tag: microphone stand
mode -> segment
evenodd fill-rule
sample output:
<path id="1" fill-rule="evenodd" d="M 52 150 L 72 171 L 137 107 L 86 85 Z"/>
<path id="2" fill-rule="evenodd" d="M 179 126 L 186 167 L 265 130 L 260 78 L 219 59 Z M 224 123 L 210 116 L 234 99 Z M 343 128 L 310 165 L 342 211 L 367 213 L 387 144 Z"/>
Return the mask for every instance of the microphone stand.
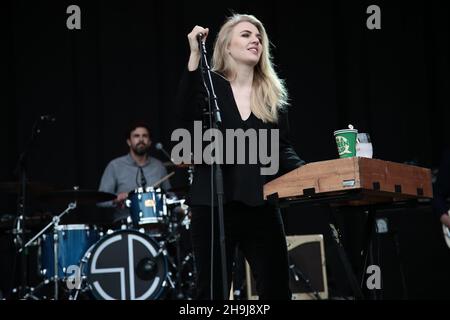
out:
<path id="1" fill-rule="evenodd" d="M 214 173 L 215 189 L 217 198 L 217 202 L 219 223 L 219 230 L 222 272 L 222 278 L 223 300 L 227 299 L 228 295 L 227 266 L 225 242 L 224 220 L 223 205 L 223 198 L 224 194 L 223 187 L 223 177 L 221 165 L 216 162 L 218 161 L 213 161 L 212 169 Z M 204 40 L 202 42 L 203 35 L 200 33 L 197 37 L 201 54 L 200 68 L 203 82 L 208 94 L 209 106 L 209 113 L 210 123 L 214 129 L 219 129 L 222 124 L 221 116 L 217 98 L 212 80 L 210 67 L 207 60 L 207 54 Z M 216 159 L 220 159 L 219 154 L 221 148 L 215 148 L 215 155 Z M 214 202 L 212 198 L 211 204 L 212 212 L 214 212 Z M 218 143 L 217 139 L 214 139 L 214 144 Z M 212 222 L 212 231 L 214 227 Z M 215 246 L 212 242 L 212 248 Z M 213 288 L 213 283 L 210 284 Z M 204 78 L 206 74 L 207 79 Z M 214 259 L 212 255 L 211 259 Z"/>
<path id="2" fill-rule="evenodd" d="M 38 136 L 41 132 L 41 122 L 48 120 L 46 116 L 40 116 L 33 124 L 31 135 L 24 149 L 20 155 L 14 172 L 19 175 L 20 183 L 20 189 L 17 201 L 17 215 L 13 232 L 14 236 L 15 234 L 14 242 L 17 248 L 19 248 L 21 271 L 19 297 L 23 296 L 26 292 L 28 279 L 27 271 L 27 259 L 26 255 L 28 254 L 27 250 L 21 251 L 23 244 L 26 240 L 26 232 L 25 225 L 27 210 L 27 185 L 28 181 L 27 174 L 27 164 L 28 156 Z"/>

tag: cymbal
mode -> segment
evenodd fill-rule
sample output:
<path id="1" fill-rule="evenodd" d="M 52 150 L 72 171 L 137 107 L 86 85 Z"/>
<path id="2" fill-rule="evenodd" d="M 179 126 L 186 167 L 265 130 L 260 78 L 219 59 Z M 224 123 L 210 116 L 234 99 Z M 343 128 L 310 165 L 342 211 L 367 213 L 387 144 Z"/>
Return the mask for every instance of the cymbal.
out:
<path id="1" fill-rule="evenodd" d="M 25 222 L 24 224 L 27 230 L 31 229 L 32 230 L 39 229 L 46 225 L 50 221 L 53 216 L 50 212 L 32 212 L 27 214 L 24 218 Z M 7 229 L 12 230 L 15 226 L 15 221 L 17 217 L 17 213 L 12 214 L 6 214 L 0 215 L 0 229 Z"/>
<path id="2" fill-rule="evenodd" d="M 80 204 L 74 210 L 69 212 L 62 217 L 59 223 L 60 225 L 69 224 L 92 224 L 100 226 L 108 226 L 114 224 L 114 217 L 116 208 L 110 207 L 105 208 Z M 51 221 L 54 216 L 60 215 L 63 209 L 56 210 L 54 207 L 51 211 L 31 213 L 29 217 L 26 217 L 25 226 L 28 228 L 36 227 L 45 222 L 44 226 Z"/>
<path id="3" fill-rule="evenodd" d="M 70 212 L 64 216 L 61 220 L 60 224 L 88 224 L 102 226 L 112 226 L 114 220 L 115 208 L 104 208 L 88 206 L 81 206 L 76 208 L 73 212 Z"/>
<path id="4" fill-rule="evenodd" d="M 79 204 L 94 204 L 109 201 L 116 199 L 116 195 L 111 193 L 103 192 L 95 190 L 90 190 L 76 189 L 70 190 L 64 190 L 54 191 L 44 194 L 41 198 L 50 202 L 67 203 L 76 201 L 78 205 Z"/>
<path id="5" fill-rule="evenodd" d="M 165 162 L 162 164 L 166 167 L 184 168 L 188 168 L 193 165 L 191 164 L 183 164 L 185 163 L 180 164 L 176 164 L 170 161 L 166 161 L 168 162 Z"/>
<path id="6" fill-rule="evenodd" d="M 28 192 L 32 194 L 42 194 L 50 192 L 54 190 L 54 187 L 50 186 L 50 185 L 38 182 L 27 182 L 26 187 L 26 192 Z M 21 193 L 22 187 L 22 183 L 20 182 L 14 182 L 10 181 L 12 182 L 0 182 L 0 192 L 13 194 L 17 194 Z"/>

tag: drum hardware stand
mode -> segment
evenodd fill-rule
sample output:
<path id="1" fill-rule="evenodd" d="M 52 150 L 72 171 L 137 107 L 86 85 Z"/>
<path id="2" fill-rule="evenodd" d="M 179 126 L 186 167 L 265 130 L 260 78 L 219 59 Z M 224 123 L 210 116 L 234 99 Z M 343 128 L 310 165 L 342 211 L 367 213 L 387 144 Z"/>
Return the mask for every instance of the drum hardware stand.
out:
<path id="1" fill-rule="evenodd" d="M 176 276 L 175 274 L 176 282 L 175 282 L 176 286 L 171 288 L 176 289 L 175 295 L 176 299 L 186 299 L 186 296 L 182 288 L 183 284 L 182 273 L 184 267 L 188 262 L 191 257 L 187 256 L 182 259 L 181 247 L 180 240 L 181 238 L 179 230 L 180 228 L 184 227 L 184 217 L 183 221 L 179 222 L 178 219 L 170 222 L 171 226 L 169 230 L 171 230 L 167 238 L 166 242 L 171 243 L 175 245 L 176 262 L 169 254 L 168 257 L 169 262 L 176 271 Z"/>
<path id="2" fill-rule="evenodd" d="M 188 168 L 187 173 L 188 171 L 188 178 L 189 186 L 191 186 L 193 181 L 194 170 L 194 166 L 191 164 Z"/>
<path id="3" fill-rule="evenodd" d="M 184 299 L 184 295 L 181 290 L 181 254 L 179 241 L 180 237 L 177 231 L 177 226 L 175 230 L 171 231 L 167 237 L 168 240 L 165 240 L 158 242 L 161 247 L 160 251 L 157 256 L 162 253 L 166 256 L 169 264 L 175 270 L 175 282 L 171 279 L 174 275 L 171 271 L 168 272 L 167 279 L 171 288 L 176 291 L 176 299 Z M 175 243 L 176 249 L 176 261 L 172 258 L 170 254 L 168 254 L 166 247 L 166 243 Z"/>
<path id="4" fill-rule="evenodd" d="M 189 254 L 183 257 L 181 250 L 181 236 L 180 229 L 183 228 L 189 229 L 189 225 L 188 216 L 186 212 L 189 207 L 184 204 L 185 200 L 178 200 L 173 203 L 179 203 L 184 211 L 185 211 L 181 217 L 177 215 L 169 221 L 169 233 L 166 238 L 168 243 L 174 244 L 176 252 L 175 251 L 176 259 L 176 263 L 172 262 L 175 260 L 169 256 L 169 261 L 176 270 L 176 286 L 175 299 L 187 299 L 189 296 L 183 290 L 183 271 L 185 267 L 189 262 L 192 257 Z"/>
<path id="5" fill-rule="evenodd" d="M 81 266 L 80 269 L 80 277 L 81 281 L 78 287 L 74 288 L 72 292 L 68 297 L 68 300 L 77 300 L 80 292 L 85 292 L 89 290 L 89 287 L 83 284 L 86 280 L 86 276 L 83 276 L 81 273 Z M 84 257 L 82 260 L 85 264 L 87 261 Z M 73 291 L 75 292 L 73 295 Z"/>
<path id="6" fill-rule="evenodd" d="M 186 293 L 183 289 L 184 284 L 190 288 L 192 284 L 191 280 L 187 279 L 185 280 L 182 278 L 183 272 L 186 266 L 188 266 L 189 262 L 192 258 L 191 254 L 187 254 L 182 260 L 181 258 L 181 254 L 177 254 L 177 261 L 178 265 L 176 269 L 177 274 L 176 275 L 176 293 L 175 298 L 179 300 L 189 300 L 193 298 L 189 293 Z M 195 268 L 193 271 L 195 275 Z"/>
<path id="7" fill-rule="evenodd" d="M 168 274 L 168 275 L 163 283 L 163 287 L 167 287 L 168 286 L 167 283 L 168 282 L 171 288 L 174 289 L 175 289 L 175 285 L 170 275 L 170 271 Z"/>
<path id="8" fill-rule="evenodd" d="M 176 289 L 176 284 L 172 279 L 172 272 L 168 271 L 166 277 L 166 278 L 163 282 L 163 287 L 168 287 L 169 285 L 171 289 L 174 290 Z M 161 252 L 165 254 L 169 264 L 178 272 L 176 264 L 173 261 L 173 260 L 168 253 L 167 255 L 167 251 L 164 247 L 164 249 L 160 249 L 160 251 L 156 256 L 156 257 L 160 255 L 162 253 Z M 165 246 L 166 245 L 161 242 L 160 243 L 161 246 Z"/>
<path id="9" fill-rule="evenodd" d="M 176 224 L 175 229 L 173 232 L 173 238 L 172 242 L 176 243 L 175 244 L 176 252 L 176 262 L 173 261 L 172 257 L 169 256 L 168 258 L 170 262 L 176 271 L 176 286 L 172 288 L 176 290 L 176 298 L 179 299 L 184 299 L 184 295 L 182 291 L 182 284 L 181 273 L 182 267 L 181 256 L 180 239 L 180 235 L 178 231 L 179 225 L 180 224 Z"/>
<path id="10" fill-rule="evenodd" d="M 29 246 L 36 240 L 44 234 L 49 228 L 53 226 L 53 239 L 54 267 L 54 279 L 53 277 L 54 285 L 54 300 L 58 300 L 59 289 L 58 286 L 58 253 L 59 249 L 58 238 L 58 230 L 59 223 L 62 217 L 72 210 L 74 210 L 77 206 L 77 202 L 76 201 L 69 203 L 68 207 L 60 214 L 58 216 L 54 216 L 51 222 L 40 231 L 22 247 L 19 249 L 19 253 L 20 253 Z M 37 286 L 40 287 L 42 283 Z"/>
<path id="11" fill-rule="evenodd" d="M 177 274 L 176 276 L 178 288 L 177 293 L 177 299 L 183 299 L 185 298 L 183 293 L 182 290 L 181 267 L 182 267 L 181 262 L 181 254 L 180 241 L 180 237 L 179 233 L 177 233 L 175 243 L 176 241 L 176 252 Z"/>
<path id="12" fill-rule="evenodd" d="M 23 299 L 27 299 L 30 298 L 34 300 L 40 300 L 36 295 L 35 297 L 34 292 L 38 292 L 43 286 L 48 284 L 50 281 L 47 279 L 40 283 L 34 288 L 30 288 L 30 292 L 27 293 L 23 298 Z"/>
<path id="13" fill-rule="evenodd" d="M 78 287 L 74 288 L 74 290 L 70 295 L 69 294 L 68 300 L 77 300 L 80 292 L 85 292 L 89 290 L 89 286 L 87 286 L 83 287 L 83 284 L 86 280 L 86 276 L 83 276 L 83 271 L 82 266 L 86 264 L 91 256 L 91 250 L 93 246 L 91 246 L 83 256 L 81 259 L 79 267 L 79 274 L 81 281 Z M 74 291 L 76 293 L 72 294 Z"/>

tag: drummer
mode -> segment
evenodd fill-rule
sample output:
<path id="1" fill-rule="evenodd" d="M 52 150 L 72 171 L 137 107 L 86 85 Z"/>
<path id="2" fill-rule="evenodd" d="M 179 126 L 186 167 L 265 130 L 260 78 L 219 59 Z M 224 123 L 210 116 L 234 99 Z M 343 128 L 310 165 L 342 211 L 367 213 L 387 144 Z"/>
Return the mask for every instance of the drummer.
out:
<path id="1" fill-rule="evenodd" d="M 124 203 L 128 196 L 129 192 L 141 187 L 143 188 L 151 186 L 158 181 L 167 175 L 167 171 L 162 162 L 148 154 L 151 146 L 150 128 L 148 124 L 139 121 L 132 124 L 127 132 L 127 137 L 126 142 L 129 148 L 129 153 L 123 156 L 116 158 L 109 162 L 105 169 L 100 182 L 99 191 L 113 193 L 117 195 L 116 199 L 112 201 L 103 203 L 99 206 L 106 207 L 116 207 L 114 221 L 119 222 L 127 219 L 129 212 L 125 207 Z M 169 190 L 171 187 L 169 180 L 164 180 L 160 186 L 163 190 Z"/>

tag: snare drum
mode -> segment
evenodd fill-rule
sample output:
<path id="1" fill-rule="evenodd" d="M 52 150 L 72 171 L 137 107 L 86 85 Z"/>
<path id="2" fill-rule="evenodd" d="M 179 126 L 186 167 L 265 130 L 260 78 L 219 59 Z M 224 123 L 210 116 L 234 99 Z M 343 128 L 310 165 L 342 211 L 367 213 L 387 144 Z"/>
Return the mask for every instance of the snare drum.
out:
<path id="1" fill-rule="evenodd" d="M 118 230 L 105 236 L 89 249 L 82 260 L 81 271 L 89 292 L 98 300 L 153 300 L 163 298 L 168 288 L 168 265 L 166 251 L 152 238 L 136 230 Z"/>
<path id="2" fill-rule="evenodd" d="M 57 260 L 58 266 L 58 278 L 63 279 L 69 276 L 66 274 L 68 266 L 79 266 L 82 258 L 89 248 L 100 239 L 99 231 L 94 227 L 83 224 L 70 224 L 68 225 L 60 225 L 56 227 L 56 229 L 58 248 Z M 55 277 L 54 266 L 54 232 L 50 232 L 42 235 L 40 250 L 40 271 L 46 280 Z"/>
<path id="3" fill-rule="evenodd" d="M 168 222 L 168 218 L 166 200 L 166 196 L 160 189 L 156 189 L 149 187 L 145 189 L 139 188 L 134 191 L 130 192 L 126 203 L 130 210 L 130 214 L 134 227 L 138 228 L 142 226 L 165 226 Z"/>

